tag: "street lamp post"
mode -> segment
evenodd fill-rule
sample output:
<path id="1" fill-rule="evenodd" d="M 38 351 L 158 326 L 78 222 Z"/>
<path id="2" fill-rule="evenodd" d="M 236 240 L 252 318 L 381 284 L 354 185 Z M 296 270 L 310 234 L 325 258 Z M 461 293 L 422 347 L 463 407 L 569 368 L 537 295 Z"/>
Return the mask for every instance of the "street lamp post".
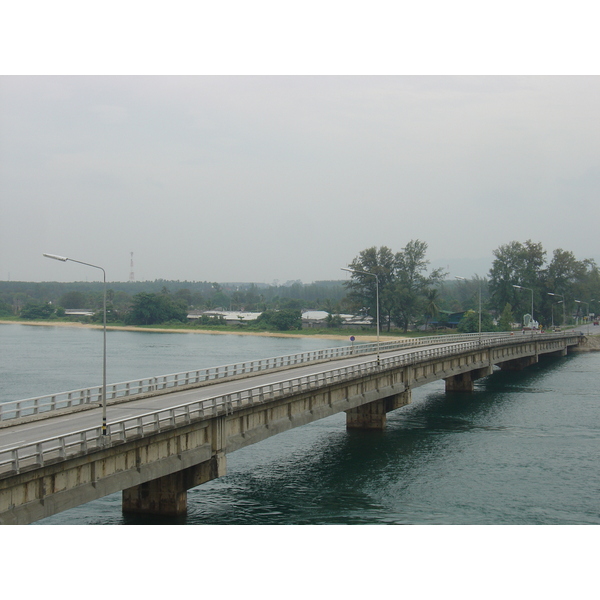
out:
<path id="1" fill-rule="evenodd" d="M 481 339 L 482 327 L 481 320 L 482 322 L 481 300 L 481 280 L 479 280 L 479 307 L 478 322 L 479 342 L 481 345 Z M 466 278 L 459 276 L 455 276 L 456 279 L 464 281 L 467 281 Z"/>
<path id="2" fill-rule="evenodd" d="M 548 295 L 561 297 L 562 298 L 563 310 L 563 327 L 565 324 L 565 300 L 564 295 L 562 295 L 554 293 L 548 293 Z"/>
<path id="3" fill-rule="evenodd" d="M 44 253 L 43 256 L 56 260 L 64 262 L 69 261 L 100 269 L 103 273 L 104 290 L 103 295 L 103 373 L 102 396 L 102 436 L 107 436 L 106 397 L 106 315 L 106 275 L 105 271 L 102 267 L 70 258 Z"/>
<path id="4" fill-rule="evenodd" d="M 565 317 L 565 302 L 566 301 L 562 300 L 557 303 L 558 304 L 562 304 L 563 312 L 563 324 L 566 324 Z"/>
<path id="5" fill-rule="evenodd" d="M 377 274 L 348 268 L 341 268 L 341 270 L 347 271 L 353 273 L 365 274 L 367 275 L 374 276 L 376 280 L 376 313 L 377 335 L 377 365 L 380 366 L 380 330 L 379 307 L 379 282 Z"/>
<path id="6" fill-rule="evenodd" d="M 586 317 L 588 320 L 588 334 L 589 332 L 589 303 L 587 302 L 576 300 L 574 300 L 575 302 L 580 304 L 584 304 L 587 306 L 586 311 Z"/>
<path id="7" fill-rule="evenodd" d="M 533 291 L 532 289 L 517 285 L 513 285 L 514 288 L 526 290 L 531 291 L 531 297 L 532 295 L 531 304 L 531 314 L 532 322 L 534 319 L 534 309 L 533 311 L 534 303 L 534 299 Z"/>

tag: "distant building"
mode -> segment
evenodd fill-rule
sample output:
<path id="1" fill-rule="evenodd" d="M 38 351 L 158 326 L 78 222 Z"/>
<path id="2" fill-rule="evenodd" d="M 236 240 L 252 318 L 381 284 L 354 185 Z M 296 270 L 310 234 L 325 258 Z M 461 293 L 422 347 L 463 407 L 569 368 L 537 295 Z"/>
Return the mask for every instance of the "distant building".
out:
<path id="1" fill-rule="evenodd" d="M 65 316 L 93 316 L 95 313 L 95 311 L 88 309 L 65 309 Z"/>
<path id="2" fill-rule="evenodd" d="M 443 328 L 456 328 L 458 324 L 464 315 L 466 311 L 454 312 L 440 310 L 436 318 L 429 321 L 429 326 L 434 329 Z"/>
<path id="3" fill-rule="evenodd" d="M 302 313 L 302 324 L 303 328 L 321 328 L 329 326 L 328 319 L 331 313 L 324 311 L 306 311 Z M 339 316 L 342 320 L 341 327 L 347 329 L 356 328 L 369 327 L 374 325 L 374 321 L 368 317 L 365 317 L 360 315 L 340 314 Z"/>
<path id="4" fill-rule="evenodd" d="M 255 321 L 263 313 L 257 312 L 231 311 L 214 310 L 207 310 L 203 311 L 192 311 L 188 313 L 187 318 L 191 320 L 203 318 L 201 316 L 214 317 L 221 317 L 225 320 L 226 324 L 237 324 L 244 322 Z"/>
<path id="5" fill-rule="evenodd" d="M 331 313 L 324 311 L 306 311 L 302 313 L 302 327 L 306 329 L 307 328 L 319 328 L 327 326 L 327 319 Z"/>
<path id="6" fill-rule="evenodd" d="M 342 327 L 349 329 L 353 328 L 372 327 L 376 326 L 375 320 L 370 318 L 363 315 L 359 315 L 341 314 L 340 316 L 343 320 Z"/>

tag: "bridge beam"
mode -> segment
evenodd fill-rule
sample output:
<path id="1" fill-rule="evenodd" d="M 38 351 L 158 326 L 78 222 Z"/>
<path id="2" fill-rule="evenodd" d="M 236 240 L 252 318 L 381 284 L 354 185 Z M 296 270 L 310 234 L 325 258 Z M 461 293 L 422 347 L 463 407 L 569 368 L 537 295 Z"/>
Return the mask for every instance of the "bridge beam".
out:
<path id="1" fill-rule="evenodd" d="M 347 429 L 369 429 L 381 430 L 385 429 L 387 419 L 386 414 L 391 411 L 407 405 L 411 402 L 411 390 L 409 389 L 404 392 L 380 399 L 357 407 L 346 411 L 346 423 Z"/>
<path id="2" fill-rule="evenodd" d="M 520 371 L 529 366 L 538 362 L 538 355 L 526 356 L 503 362 L 497 364 L 501 370 L 506 371 Z"/>
<path id="3" fill-rule="evenodd" d="M 124 490 L 122 496 L 122 512 L 126 514 L 140 514 L 160 516 L 179 516 L 187 514 L 187 490 L 226 474 L 226 456 L 220 452 L 209 460 L 185 469 Z"/>

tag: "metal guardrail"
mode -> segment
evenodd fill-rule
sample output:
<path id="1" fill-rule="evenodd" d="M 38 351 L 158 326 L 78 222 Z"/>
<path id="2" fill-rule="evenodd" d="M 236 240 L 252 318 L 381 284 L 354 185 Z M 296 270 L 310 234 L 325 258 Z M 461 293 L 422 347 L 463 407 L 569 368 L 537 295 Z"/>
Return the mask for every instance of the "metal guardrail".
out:
<path id="1" fill-rule="evenodd" d="M 95 427 L 49 438 L 32 443 L 0 451 L 0 476 L 15 474 L 26 468 L 42 467 L 49 462 L 59 461 L 113 444 L 121 443 L 204 419 L 233 413 L 237 410 L 272 401 L 290 394 L 302 392 L 364 376 L 373 372 L 417 363 L 429 358 L 456 354 L 470 349 L 493 345 L 497 346 L 514 344 L 517 339 L 527 340 L 519 336 L 504 336 L 506 339 L 487 339 L 458 342 L 451 346 L 429 348 L 382 359 L 380 365 L 374 360 L 355 365 L 241 390 L 233 393 L 216 396 L 111 422 L 107 427 L 107 436 L 101 436 L 101 427 Z M 545 340 L 565 338 L 567 334 L 551 334 L 543 336 Z"/>
<path id="2" fill-rule="evenodd" d="M 107 385 L 107 401 L 166 390 L 174 390 L 182 387 L 239 375 L 256 373 L 284 367 L 291 367 L 314 361 L 331 360 L 356 355 L 370 354 L 377 352 L 377 342 L 371 342 L 314 351 L 197 370 L 150 377 Z M 56 393 L 22 400 L 0 403 L 0 421 L 4 421 L 87 404 L 100 403 L 102 399 L 102 385 L 86 388 Z M 415 346 L 458 342 L 478 338 L 479 334 L 453 334 L 446 335 L 416 338 L 404 338 L 400 340 L 380 342 L 380 352 L 386 352 Z M 484 333 L 486 339 L 506 336 L 506 333 Z"/>

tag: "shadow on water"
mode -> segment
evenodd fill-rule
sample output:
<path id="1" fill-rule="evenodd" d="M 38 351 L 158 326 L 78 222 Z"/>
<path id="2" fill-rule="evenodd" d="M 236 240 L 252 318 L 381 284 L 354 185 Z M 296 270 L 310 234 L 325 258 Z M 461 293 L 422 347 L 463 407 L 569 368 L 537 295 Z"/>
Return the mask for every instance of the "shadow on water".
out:
<path id="1" fill-rule="evenodd" d="M 188 524 L 187 520 L 187 516 L 174 517 L 160 516 L 148 516 L 124 514 L 122 517 L 122 524 L 127 525 L 161 525 L 165 526 L 184 525 Z"/>

